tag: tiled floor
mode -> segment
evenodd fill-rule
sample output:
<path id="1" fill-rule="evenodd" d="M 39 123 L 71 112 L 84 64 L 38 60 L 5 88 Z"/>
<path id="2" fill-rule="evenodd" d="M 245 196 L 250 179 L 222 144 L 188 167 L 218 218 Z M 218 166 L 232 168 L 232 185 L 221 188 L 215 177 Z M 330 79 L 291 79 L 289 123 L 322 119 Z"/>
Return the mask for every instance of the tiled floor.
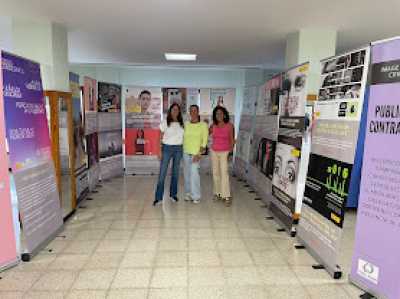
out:
<path id="1" fill-rule="evenodd" d="M 86 203 L 66 225 L 61 237 L 57 238 L 42 252 L 31 261 L 0 274 L 0 299 L 13 298 L 114 298 L 118 299 L 131 298 L 174 298 L 208 299 L 217 298 L 297 298 L 357 298 L 362 292 L 346 282 L 351 256 L 355 218 L 354 212 L 347 214 L 341 264 L 345 269 L 344 279 L 335 281 L 323 270 L 312 270 L 311 265 L 315 263 L 306 251 L 297 251 L 292 247 L 296 240 L 276 231 L 277 225 L 264 219 L 267 212 L 242 183 L 232 180 L 234 202 L 232 207 L 226 208 L 222 203 L 211 201 L 211 178 L 203 174 L 202 183 L 204 192 L 202 202 L 198 205 L 182 201 L 175 203 L 166 200 L 162 206 L 152 207 L 155 177 L 132 177 L 118 178 L 104 184 L 98 193 L 91 196 L 95 199 Z"/>

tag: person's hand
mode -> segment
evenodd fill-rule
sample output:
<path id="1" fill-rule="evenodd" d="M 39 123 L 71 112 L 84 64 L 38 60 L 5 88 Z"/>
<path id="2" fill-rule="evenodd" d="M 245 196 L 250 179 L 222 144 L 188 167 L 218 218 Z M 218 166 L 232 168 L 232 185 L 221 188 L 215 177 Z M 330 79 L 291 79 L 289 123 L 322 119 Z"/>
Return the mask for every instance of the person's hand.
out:
<path id="1" fill-rule="evenodd" d="M 158 155 L 159 160 L 162 160 L 162 151 L 160 151 Z"/>
<path id="2" fill-rule="evenodd" d="M 198 163 L 200 160 L 201 156 L 199 153 L 198 155 L 194 155 L 192 159 L 193 163 Z"/>
<path id="3" fill-rule="evenodd" d="M 205 153 L 205 148 L 204 147 L 200 147 L 200 153 L 199 151 L 200 154 L 198 155 L 203 154 Z"/>

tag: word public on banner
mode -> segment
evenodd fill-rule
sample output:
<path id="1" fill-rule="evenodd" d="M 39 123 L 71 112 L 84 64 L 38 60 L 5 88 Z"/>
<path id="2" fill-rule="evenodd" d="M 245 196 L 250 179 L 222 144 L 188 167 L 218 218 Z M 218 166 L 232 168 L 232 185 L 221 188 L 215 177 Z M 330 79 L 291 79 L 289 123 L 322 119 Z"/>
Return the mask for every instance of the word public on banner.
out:
<path id="1" fill-rule="evenodd" d="M 59 231 L 63 223 L 59 197 L 56 181 L 54 165 L 51 155 L 51 146 L 47 119 L 44 104 L 42 84 L 39 64 L 23 58 L 2 51 L 2 71 L 4 91 L 4 102 L 6 121 L 6 132 L 9 148 L 9 158 L 14 177 L 24 236 L 24 252 L 30 256 L 34 254 Z"/>
<path id="2" fill-rule="evenodd" d="M 400 49 L 400 38 L 374 43 L 371 48 L 371 84 L 369 88 L 369 99 L 363 162 L 355 238 L 355 243 L 350 280 L 365 290 L 378 298 L 396 299 L 400 297 L 400 286 L 399 282 L 400 272 L 400 164 L 399 148 L 400 144 Z"/>
<path id="3" fill-rule="evenodd" d="M 245 179 L 247 175 L 248 168 L 248 164 L 250 160 L 250 150 L 252 133 L 254 120 L 255 106 L 256 101 L 257 97 L 257 87 L 256 86 L 252 87 L 246 87 L 244 90 L 243 104 L 242 109 L 236 146 L 236 151 L 234 167 L 235 174 L 241 179 Z"/>
<path id="4" fill-rule="evenodd" d="M 316 120 L 312 132 L 312 142 L 303 201 L 301 218 L 297 230 L 298 239 L 308 250 L 317 261 L 326 266 L 326 270 L 335 278 L 341 278 L 342 272 L 338 264 L 346 205 L 350 193 L 357 194 L 358 192 L 351 190 L 358 187 L 357 180 L 359 176 L 356 170 L 360 166 L 354 164 L 359 143 L 359 131 L 364 105 L 364 99 L 369 63 L 369 48 L 362 48 L 321 61 L 321 79 L 319 95 L 315 107 Z"/>
<path id="5" fill-rule="evenodd" d="M 6 146 L 4 142 L 0 142 L 0 165 L 2 165 L 0 172 L 0 230 L 0 271 L 13 265 L 18 261 L 16 241 L 14 231 L 14 227 L 12 211 L 12 207 L 10 189 L 10 185 L 8 169 L 5 165 L 8 165 L 8 159 L 6 150 Z M 2 68 L 2 63 L 0 65 L 0 140 L 5 140 L 5 127 L 4 110 L 3 91 Z M 2 62 L 2 58 L 0 56 L 0 61 Z"/>
<path id="6" fill-rule="evenodd" d="M 303 159 L 307 156 L 302 149 L 305 122 L 309 63 L 306 63 L 292 68 L 282 74 L 281 93 L 279 104 L 279 127 L 278 138 L 276 146 L 272 182 L 272 194 L 270 208 L 272 212 L 287 229 L 292 231 L 296 214 L 300 213 L 302 198 L 302 192 L 299 192 L 299 186 L 304 184 L 301 173 L 305 164 Z"/>

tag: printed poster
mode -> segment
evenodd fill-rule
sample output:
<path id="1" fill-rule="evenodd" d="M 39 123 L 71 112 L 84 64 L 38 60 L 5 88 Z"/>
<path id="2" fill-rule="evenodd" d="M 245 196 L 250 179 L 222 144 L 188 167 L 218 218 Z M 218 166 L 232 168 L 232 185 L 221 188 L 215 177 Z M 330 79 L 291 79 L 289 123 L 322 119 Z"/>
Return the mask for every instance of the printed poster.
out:
<path id="1" fill-rule="evenodd" d="M 162 88 L 163 98 L 163 114 L 167 114 L 169 108 L 172 104 L 177 103 L 181 108 L 182 114 L 186 113 L 187 109 L 186 105 L 187 101 L 188 92 L 186 88 Z"/>
<path id="2" fill-rule="evenodd" d="M 282 74 L 281 94 L 279 97 L 279 129 L 275 155 L 274 170 L 272 182 L 272 195 L 271 210 L 288 229 L 292 229 L 292 225 L 297 213 L 300 213 L 302 196 L 301 187 L 304 183 L 301 173 L 307 154 L 302 157 L 304 136 L 307 94 L 307 84 L 309 65 L 310 64 L 306 63 L 301 65 L 294 67 Z"/>
<path id="3" fill-rule="evenodd" d="M 211 110 L 218 106 L 222 106 L 226 108 L 231 116 L 235 114 L 235 106 L 236 90 L 232 88 L 212 88 L 210 93 L 211 105 Z"/>
<path id="4" fill-rule="evenodd" d="M 4 52 L 2 52 L 2 68 L 4 109 L 6 120 L 6 133 L 9 149 L 9 163 L 13 172 L 18 200 L 25 243 L 24 253 L 34 254 L 41 245 L 58 232 L 63 223 L 53 161 L 51 154 L 51 146 L 40 72 L 40 65 L 27 59 Z"/>
<path id="5" fill-rule="evenodd" d="M 89 77 L 84 77 L 83 96 L 84 100 L 85 122 L 85 135 L 89 135 L 97 131 L 97 109 L 98 111 L 97 102 L 97 81 Z"/>
<path id="6" fill-rule="evenodd" d="M 308 168 L 301 219 L 297 230 L 299 238 L 312 254 L 326 265 L 327 271 L 333 276 L 341 274 L 341 269 L 337 266 L 346 206 L 350 195 L 354 193 L 357 198 L 357 193 L 353 190 L 358 187 L 360 165 L 355 165 L 356 153 L 359 144 L 362 113 L 364 105 L 364 94 L 367 76 L 369 59 L 369 48 L 364 48 L 321 61 L 321 86 L 317 102 L 315 104 L 315 119 L 312 131 L 311 153 Z"/>
<path id="7" fill-rule="evenodd" d="M 356 226 L 355 239 L 350 280 L 373 295 L 378 298 L 397 299 L 400 295 L 400 287 L 398 278 L 400 277 L 400 261 L 398 253 L 400 252 L 400 204 L 400 158 L 398 149 L 400 144 L 400 79 L 399 75 L 400 65 L 400 38 L 374 43 L 371 49 L 371 67 L 370 72 L 371 84 L 369 88 L 369 98 L 366 127 L 366 132 L 358 209 Z"/>
<path id="8" fill-rule="evenodd" d="M 102 82 L 98 82 L 98 112 L 121 112 L 121 86 L 117 84 Z"/>
<path id="9" fill-rule="evenodd" d="M 0 165 L 3 165 L 0 170 L 0 199 L 1 197 L 0 206 L 0 243 L 2 244 L 0 247 L 0 270 L 10 267 L 13 264 L 18 260 L 17 253 L 16 238 L 14 232 L 13 212 L 11 198 L 9 174 L 7 165 L 9 164 L 5 142 L 0 142 Z M 2 72 L 0 72 L 0 140 L 6 140 L 5 131 L 4 107 L 3 92 L 3 87 Z M 0 69 L 1 71 L 1 64 Z"/>
<path id="10" fill-rule="evenodd" d="M 162 89 L 158 87 L 128 87 L 124 88 L 126 94 L 125 139 L 126 169 L 128 173 L 138 173 L 142 174 L 157 173 L 159 166 L 158 156 L 160 152 L 160 126 L 162 114 Z"/>

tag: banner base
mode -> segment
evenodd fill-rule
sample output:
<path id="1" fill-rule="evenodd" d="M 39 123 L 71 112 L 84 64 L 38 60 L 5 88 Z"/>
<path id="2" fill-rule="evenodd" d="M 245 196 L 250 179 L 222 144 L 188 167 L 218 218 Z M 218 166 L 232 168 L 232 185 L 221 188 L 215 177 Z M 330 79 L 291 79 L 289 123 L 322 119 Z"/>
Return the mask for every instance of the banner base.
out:
<path id="1" fill-rule="evenodd" d="M 355 278 L 354 280 L 350 274 L 348 278 L 349 280 L 349 282 L 361 290 L 365 292 L 365 294 L 361 295 L 360 298 L 367 299 L 378 298 L 383 299 L 387 299 L 386 297 L 377 293 L 372 290 L 371 290 L 362 283 L 358 281 Z M 361 297 L 361 296 L 373 296 L 371 297 Z M 366 295 L 367 294 L 369 295 Z"/>
<path id="2" fill-rule="evenodd" d="M 62 232 L 64 228 L 64 224 L 59 228 L 45 240 L 36 248 L 31 252 L 25 252 L 21 254 L 21 260 L 25 262 L 28 262 L 41 251 L 48 246 L 51 241 L 53 240 Z M 75 212 L 74 210 L 73 214 Z"/>
<path id="3" fill-rule="evenodd" d="M 17 257 L 15 260 L 6 265 L 1 266 L 0 269 L 0 273 L 4 271 L 12 268 L 17 266 L 20 262 L 20 259 Z"/>
<path id="4" fill-rule="evenodd" d="M 333 268 L 330 266 L 324 263 L 323 261 L 315 251 L 309 246 L 299 237 L 297 237 L 297 239 L 301 245 L 302 246 L 306 249 L 311 256 L 315 259 L 318 264 L 319 262 L 318 266 L 322 266 L 324 268 L 318 268 L 321 269 L 325 269 L 330 275 L 333 279 L 338 279 L 342 278 L 343 273 L 339 265 Z"/>

